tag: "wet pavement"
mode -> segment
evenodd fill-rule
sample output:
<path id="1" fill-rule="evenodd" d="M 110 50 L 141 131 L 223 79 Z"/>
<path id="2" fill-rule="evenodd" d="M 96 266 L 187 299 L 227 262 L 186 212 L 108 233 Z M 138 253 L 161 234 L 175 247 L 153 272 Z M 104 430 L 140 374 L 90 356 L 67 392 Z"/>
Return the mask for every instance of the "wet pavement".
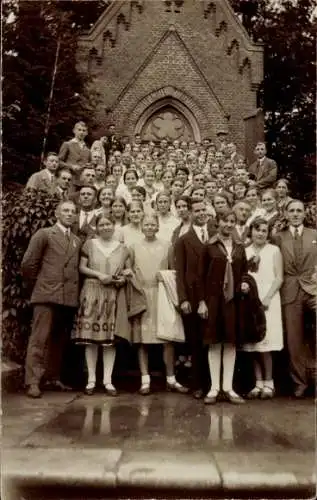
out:
<path id="1" fill-rule="evenodd" d="M 159 392 L 143 397 L 134 393 L 126 393 L 114 398 L 101 394 L 86 396 L 79 393 L 46 393 L 41 400 L 30 400 L 22 394 L 8 394 L 3 401 L 3 477 L 8 499 L 23 498 L 99 498 L 149 497 L 154 498 L 195 498 L 196 494 L 204 498 L 247 498 L 254 497 L 271 498 L 313 498 L 315 491 L 315 406 L 312 399 L 298 401 L 288 398 L 277 398 L 271 401 L 251 401 L 239 407 L 224 401 L 208 407 L 186 395 Z M 82 496 L 78 497 L 78 487 Z"/>

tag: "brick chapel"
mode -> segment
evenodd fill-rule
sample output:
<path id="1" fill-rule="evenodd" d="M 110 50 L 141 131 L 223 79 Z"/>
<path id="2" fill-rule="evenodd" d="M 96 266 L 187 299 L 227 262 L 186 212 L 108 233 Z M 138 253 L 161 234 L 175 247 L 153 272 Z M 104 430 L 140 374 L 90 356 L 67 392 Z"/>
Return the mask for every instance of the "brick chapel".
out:
<path id="1" fill-rule="evenodd" d="M 110 121 L 115 123 L 118 133 L 132 138 L 136 133 L 141 134 L 143 140 L 179 139 L 200 141 L 206 136 L 215 141 L 220 132 L 227 133 L 229 138 L 236 143 L 239 151 L 250 159 L 256 141 L 263 139 L 263 117 L 257 106 L 257 93 L 263 78 L 263 46 L 253 42 L 227 0 L 115 0 L 108 7 L 90 30 L 79 38 L 77 58 L 79 70 L 89 75 L 102 100 L 97 118 L 103 129 Z"/>

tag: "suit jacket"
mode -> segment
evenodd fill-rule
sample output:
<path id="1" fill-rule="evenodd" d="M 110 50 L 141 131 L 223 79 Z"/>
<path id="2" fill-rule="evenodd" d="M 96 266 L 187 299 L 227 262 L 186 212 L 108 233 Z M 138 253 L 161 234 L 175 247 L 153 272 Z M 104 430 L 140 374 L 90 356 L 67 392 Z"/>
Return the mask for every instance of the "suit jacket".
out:
<path id="1" fill-rule="evenodd" d="M 43 190 L 51 194 L 53 194 L 54 191 L 56 186 L 55 185 L 55 178 L 53 174 L 52 178 L 51 180 L 46 169 L 43 169 L 31 175 L 27 182 L 25 189 Z"/>
<path id="2" fill-rule="evenodd" d="M 299 290 L 301 288 L 307 293 L 311 295 L 317 295 L 317 287 L 312 275 L 316 272 L 317 258 L 317 230 L 304 227 L 302 235 L 302 261 L 296 266 L 294 254 L 294 239 L 289 229 L 282 231 L 275 236 L 274 243 L 278 245 L 281 251 L 283 257 L 284 271 L 284 280 L 280 291 L 282 303 L 287 304 L 291 303 L 295 300 Z"/>
<path id="3" fill-rule="evenodd" d="M 91 157 L 89 148 L 85 145 L 82 149 L 76 141 L 71 140 L 63 143 L 61 146 L 59 153 L 60 165 L 63 166 L 79 165 L 83 167 L 90 162 Z"/>
<path id="4" fill-rule="evenodd" d="M 236 227 L 234 227 L 233 231 L 232 236 L 236 243 L 239 243 L 244 245 L 245 246 L 249 244 L 250 242 L 249 234 L 250 230 L 249 226 L 245 226 L 244 230 L 243 230 L 241 236 L 239 233 Z"/>
<path id="5" fill-rule="evenodd" d="M 198 261 L 202 258 L 206 245 L 201 242 L 197 236 L 195 231 L 192 226 L 189 231 L 178 239 L 175 243 L 174 252 L 175 256 L 174 261 L 176 273 L 176 282 L 179 304 L 185 301 L 189 301 L 193 310 L 196 310 L 199 300 L 198 295 L 198 291 L 201 287 L 198 274 Z M 209 236 L 212 236 L 215 230 L 211 225 L 207 225 Z"/>
<path id="6" fill-rule="evenodd" d="M 95 235 L 96 229 L 96 213 L 89 222 L 89 223 L 81 227 L 79 227 L 80 217 L 78 212 L 78 214 L 72 227 L 72 231 L 81 241 L 83 243 L 88 239 L 93 237 Z"/>
<path id="7" fill-rule="evenodd" d="M 79 286 L 79 256 L 81 244 L 79 239 L 75 235 L 71 233 L 69 241 L 58 226 L 55 225 L 49 228 L 43 228 L 37 231 L 32 237 L 21 264 L 22 275 L 32 290 L 31 302 L 36 304 L 45 303 L 56 304 L 73 307 L 78 306 Z"/>
<path id="8" fill-rule="evenodd" d="M 265 157 L 265 158 L 262 164 L 257 160 L 252 164 L 249 169 L 249 173 L 253 175 L 257 183 L 257 187 L 260 189 L 265 189 L 273 186 L 276 181 L 277 177 L 277 166 L 275 160 L 271 159 Z"/>

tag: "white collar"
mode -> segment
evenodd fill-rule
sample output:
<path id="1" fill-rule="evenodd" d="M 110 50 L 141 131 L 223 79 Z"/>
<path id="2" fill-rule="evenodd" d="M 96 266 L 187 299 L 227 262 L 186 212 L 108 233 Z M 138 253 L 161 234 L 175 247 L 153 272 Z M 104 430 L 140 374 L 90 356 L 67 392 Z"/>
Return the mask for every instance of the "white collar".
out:
<path id="1" fill-rule="evenodd" d="M 70 228 L 65 227 L 65 226 L 58 221 L 57 220 L 56 224 L 63 233 L 64 234 L 66 235 L 67 233 L 69 236 L 70 232 Z"/>
<path id="2" fill-rule="evenodd" d="M 301 225 L 296 228 L 293 226 L 290 225 L 289 228 L 290 231 L 293 237 L 294 237 L 295 233 L 295 231 L 297 228 L 299 236 L 301 236 L 303 232 L 304 226 L 303 224 Z"/>

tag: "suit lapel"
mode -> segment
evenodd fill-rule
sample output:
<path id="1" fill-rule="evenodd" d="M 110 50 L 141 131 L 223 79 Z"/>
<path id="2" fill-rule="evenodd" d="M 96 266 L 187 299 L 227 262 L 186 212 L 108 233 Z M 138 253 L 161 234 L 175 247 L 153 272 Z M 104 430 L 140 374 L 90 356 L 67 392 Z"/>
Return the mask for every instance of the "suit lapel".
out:
<path id="1" fill-rule="evenodd" d="M 187 234 L 188 234 L 188 241 L 190 245 L 196 254 L 197 255 L 199 256 L 201 252 L 201 247 L 202 249 L 203 244 L 199 239 L 193 227 L 191 227 Z"/>
<path id="2" fill-rule="evenodd" d="M 288 228 L 285 232 L 284 239 L 284 246 L 287 251 L 287 252 L 291 258 L 292 259 L 290 259 L 293 264 L 295 263 L 294 246 L 293 237 L 290 230 Z"/>
<path id="3" fill-rule="evenodd" d="M 80 240 L 71 232 L 70 234 L 70 238 L 68 243 L 66 257 L 66 262 L 70 261 L 69 260 L 76 251 L 77 251 L 80 244 Z"/>
<path id="4" fill-rule="evenodd" d="M 55 240 L 58 244 L 58 245 L 62 247 L 65 251 L 66 252 L 68 248 L 68 242 L 66 237 L 62 230 L 56 225 L 55 224 L 52 228 L 52 232 L 55 236 Z"/>
<path id="5" fill-rule="evenodd" d="M 312 239 L 310 231 L 306 228 L 304 226 L 302 236 L 302 260 L 301 264 L 302 264 L 306 257 L 311 254 L 312 250 Z"/>

